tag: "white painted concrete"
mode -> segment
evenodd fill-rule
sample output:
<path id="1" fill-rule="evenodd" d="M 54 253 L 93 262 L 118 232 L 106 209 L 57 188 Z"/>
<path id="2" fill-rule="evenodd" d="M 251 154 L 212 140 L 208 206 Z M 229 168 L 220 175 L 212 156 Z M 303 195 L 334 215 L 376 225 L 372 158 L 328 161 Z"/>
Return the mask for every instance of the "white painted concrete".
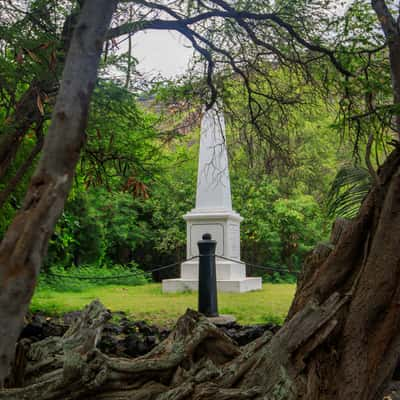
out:
<path id="1" fill-rule="evenodd" d="M 217 241 L 216 254 L 233 260 L 231 261 L 216 258 L 217 287 L 219 291 L 232 292 L 243 292 L 261 289 L 262 283 L 261 278 L 246 278 L 246 265 L 240 262 L 240 224 L 243 218 L 232 209 L 228 162 L 225 139 L 225 125 L 223 113 L 215 107 L 204 114 L 201 126 L 196 202 L 196 207 L 182 217 L 187 221 L 187 259 L 198 255 L 198 248 L 197 244 L 204 234 L 208 233 L 212 235 L 212 239 Z M 168 292 L 191 290 L 198 290 L 198 259 L 185 262 L 181 265 L 181 279 L 163 280 L 163 291 Z"/>
<path id="2" fill-rule="evenodd" d="M 204 114 L 201 124 L 201 130 L 197 182 L 196 203 L 195 210 L 202 211 L 232 210 L 230 185 L 225 135 L 225 123 L 222 110 L 220 111 L 216 106 Z"/>
<path id="3" fill-rule="evenodd" d="M 220 292 L 235 292 L 239 293 L 251 291 L 260 290 L 261 288 L 261 278 L 257 277 L 248 277 L 242 280 L 217 280 L 217 290 Z M 162 281 L 162 291 L 168 293 L 175 292 L 194 291 L 198 291 L 198 280 L 171 279 L 167 279 Z"/>
<path id="4" fill-rule="evenodd" d="M 217 269 L 216 267 L 217 280 L 241 280 L 246 278 L 244 264 L 232 262 L 233 261 L 220 260 L 219 261 L 217 257 Z M 191 260 L 181 264 L 181 278 L 185 280 L 198 280 L 198 271 L 199 265 L 198 260 Z"/>

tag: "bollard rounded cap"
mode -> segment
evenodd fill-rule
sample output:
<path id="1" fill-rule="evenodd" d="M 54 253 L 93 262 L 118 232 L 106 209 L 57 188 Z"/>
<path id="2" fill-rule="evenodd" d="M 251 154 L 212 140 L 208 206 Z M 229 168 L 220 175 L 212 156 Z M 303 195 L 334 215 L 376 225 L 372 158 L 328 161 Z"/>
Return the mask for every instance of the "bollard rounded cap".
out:
<path id="1" fill-rule="evenodd" d="M 207 233 L 205 233 L 204 235 L 203 233 L 202 239 L 205 240 L 211 240 L 212 238 L 211 234 Z"/>

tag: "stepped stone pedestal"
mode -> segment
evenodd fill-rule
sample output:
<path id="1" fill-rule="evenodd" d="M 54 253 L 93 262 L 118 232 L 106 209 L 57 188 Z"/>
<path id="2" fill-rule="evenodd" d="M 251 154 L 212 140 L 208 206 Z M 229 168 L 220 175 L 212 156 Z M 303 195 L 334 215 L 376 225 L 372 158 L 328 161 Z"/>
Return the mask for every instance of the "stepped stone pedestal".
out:
<path id="1" fill-rule="evenodd" d="M 223 114 L 214 108 L 205 113 L 202 121 L 201 132 L 198 176 L 196 202 L 196 208 L 182 217 L 187 221 L 187 260 L 198 255 L 198 249 L 197 242 L 202 239 L 203 234 L 208 233 L 212 235 L 212 239 L 217 241 L 216 254 L 228 259 L 216 257 L 217 290 L 225 292 L 244 292 L 261 289 L 262 282 L 260 277 L 246 277 L 246 265 L 240 261 L 240 224 L 243 218 L 232 209 L 228 164 L 224 134 L 225 128 Z M 176 292 L 189 290 L 198 291 L 198 258 L 181 263 L 181 278 L 163 280 L 162 285 L 164 292 Z"/>

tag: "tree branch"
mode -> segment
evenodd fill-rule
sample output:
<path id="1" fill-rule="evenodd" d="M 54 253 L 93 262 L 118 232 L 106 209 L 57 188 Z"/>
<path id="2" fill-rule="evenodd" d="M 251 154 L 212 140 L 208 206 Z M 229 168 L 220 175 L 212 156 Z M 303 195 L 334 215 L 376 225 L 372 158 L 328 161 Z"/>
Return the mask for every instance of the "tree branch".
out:
<path id="1" fill-rule="evenodd" d="M 389 40 L 391 36 L 399 34 L 396 22 L 393 16 L 387 6 L 385 0 L 371 0 L 371 4 L 381 24 L 384 34 Z"/>
<path id="2" fill-rule="evenodd" d="M 347 76 L 352 76 L 352 73 L 345 68 L 337 59 L 333 51 L 320 45 L 307 41 L 296 31 L 292 25 L 286 22 L 275 13 L 257 13 L 246 11 L 238 11 L 222 0 L 213 0 L 212 2 L 223 9 L 216 9 L 201 13 L 195 16 L 184 18 L 167 6 L 145 1 L 139 0 L 134 3 L 165 12 L 175 20 L 166 20 L 158 19 L 127 23 L 111 29 L 107 32 L 107 39 L 130 33 L 133 34 L 137 32 L 150 29 L 161 30 L 175 30 L 180 32 L 184 35 L 191 41 L 190 37 L 186 36 L 187 31 L 183 28 L 217 17 L 227 19 L 233 19 L 244 27 L 247 32 L 252 31 L 250 38 L 255 39 L 255 34 L 244 20 L 259 21 L 270 21 L 282 28 L 299 44 L 311 51 L 321 53 L 327 56 L 338 71 Z M 254 43 L 259 45 L 262 43 L 256 39 Z"/>

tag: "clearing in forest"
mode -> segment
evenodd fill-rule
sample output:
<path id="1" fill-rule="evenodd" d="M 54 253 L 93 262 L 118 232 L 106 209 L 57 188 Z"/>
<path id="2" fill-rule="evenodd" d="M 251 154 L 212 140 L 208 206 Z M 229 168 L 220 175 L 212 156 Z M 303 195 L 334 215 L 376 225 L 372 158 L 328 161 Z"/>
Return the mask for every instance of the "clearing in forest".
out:
<path id="1" fill-rule="evenodd" d="M 137 320 L 142 319 L 154 324 L 171 326 L 184 313 L 187 308 L 197 309 L 197 292 L 172 293 L 168 294 L 162 293 L 160 284 L 149 284 L 141 286 L 99 286 L 87 289 L 81 292 L 62 292 L 45 289 L 36 291 L 31 307 L 33 311 L 39 310 L 52 314 L 57 314 L 74 310 L 79 310 L 96 298 L 100 300 L 105 306 L 113 311 L 124 311 Z M 295 292 L 296 284 L 271 284 L 265 283 L 260 291 L 244 293 L 220 293 L 218 297 L 220 314 L 233 314 L 241 324 L 250 324 L 270 322 L 282 324 L 287 313 Z"/>

